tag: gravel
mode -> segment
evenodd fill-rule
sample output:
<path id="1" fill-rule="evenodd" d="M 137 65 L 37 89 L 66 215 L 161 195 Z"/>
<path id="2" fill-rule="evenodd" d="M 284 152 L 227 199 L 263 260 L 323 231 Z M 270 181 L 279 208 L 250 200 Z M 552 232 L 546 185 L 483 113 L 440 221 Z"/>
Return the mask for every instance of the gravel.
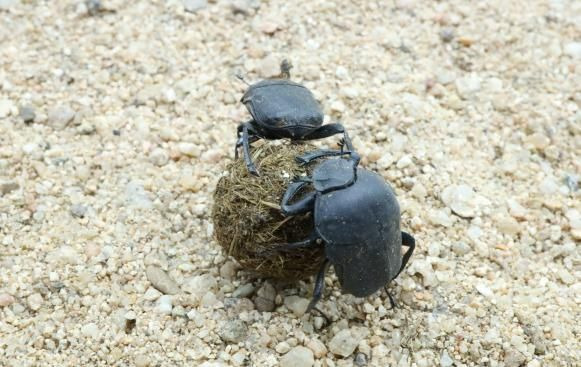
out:
<path id="1" fill-rule="evenodd" d="M 579 1 L 490 1 L 486 2 L 397 0 L 393 2 L 220 0 L 214 1 L 34 1 L 0 0 L 0 355 L 0 366 L 183 366 L 277 366 L 284 363 L 323 366 L 361 365 L 376 366 L 581 366 L 579 311 L 581 208 L 579 194 L 581 127 Z M 346 125 L 365 166 L 388 180 L 400 200 L 403 229 L 415 235 L 418 245 L 409 265 L 388 288 L 400 306 L 392 311 L 385 291 L 361 299 L 342 293 L 336 276 L 330 270 L 319 307 L 332 321 L 328 324 L 317 314 L 301 314 L 312 293 L 312 279 L 293 283 L 256 278 L 233 261 L 215 244 L 210 216 L 214 186 L 233 156 L 236 126 L 250 117 L 239 100 L 247 86 L 233 76 L 239 72 L 251 83 L 279 72 L 278 63 L 285 57 L 293 63 L 292 77 L 314 91 L 329 121 Z M 335 138 L 318 142 L 323 147 L 334 146 Z"/>

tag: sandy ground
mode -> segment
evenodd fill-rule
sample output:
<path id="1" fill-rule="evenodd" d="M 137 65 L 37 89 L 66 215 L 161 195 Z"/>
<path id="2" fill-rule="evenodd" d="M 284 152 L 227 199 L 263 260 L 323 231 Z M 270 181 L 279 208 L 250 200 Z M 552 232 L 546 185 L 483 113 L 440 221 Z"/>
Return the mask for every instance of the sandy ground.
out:
<path id="1" fill-rule="evenodd" d="M 581 27 L 581 1 L 325 1 L 101 1 L 80 1 L 0 0 L 0 366 L 443 366 L 579 366 L 581 362 L 580 268 L 581 210 L 578 183 L 581 172 Z M 321 317 L 302 315 L 312 283 L 285 284 L 253 278 L 223 255 L 213 238 L 210 216 L 213 189 L 232 153 L 236 124 L 249 116 L 238 100 L 246 87 L 232 76 L 241 71 L 252 81 L 275 74 L 283 56 L 294 62 L 293 77 L 315 91 L 330 121 L 341 121 L 349 128 L 366 166 L 382 174 L 396 189 L 403 211 L 403 227 L 415 235 L 419 245 L 409 267 L 391 287 L 401 307 L 391 311 L 385 292 L 363 299 L 341 294 L 336 278 L 330 274 L 321 307 L 335 322 L 323 329 Z"/>

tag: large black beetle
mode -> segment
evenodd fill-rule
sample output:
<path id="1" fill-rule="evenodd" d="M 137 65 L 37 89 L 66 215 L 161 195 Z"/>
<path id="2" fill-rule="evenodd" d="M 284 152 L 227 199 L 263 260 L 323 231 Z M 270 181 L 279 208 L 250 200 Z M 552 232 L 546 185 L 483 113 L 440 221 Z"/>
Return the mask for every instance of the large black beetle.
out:
<path id="1" fill-rule="evenodd" d="M 272 140 L 287 138 L 293 140 L 311 140 L 323 138 L 342 133 L 344 142 L 348 151 L 354 151 L 345 128 L 339 123 L 335 123 L 323 125 L 323 112 L 310 90 L 302 85 L 289 80 L 291 64 L 285 60 L 281 63 L 281 73 L 278 78 L 264 80 L 251 85 L 240 100 L 247 108 L 252 117 L 249 121 L 239 124 L 237 131 L 237 139 L 234 157 L 238 158 L 238 147 L 243 146 L 245 162 L 250 173 L 258 176 L 258 172 L 252 160 L 250 153 L 250 144 L 262 138 Z"/>
<path id="2" fill-rule="evenodd" d="M 411 235 L 400 230 L 400 212 L 399 205 L 390 186 L 377 174 L 362 168 L 357 168 L 356 182 L 350 183 L 353 172 L 353 164 L 351 160 L 340 158 L 325 160 L 314 169 L 312 178 L 300 179 L 290 184 L 282 199 L 281 207 L 284 215 L 297 215 L 312 211 L 314 218 L 314 231 L 307 239 L 293 243 L 279 245 L 268 252 L 287 251 L 298 248 L 324 245 L 326 259 L 317 276 L 313 297 L 307 310 L 312 310 L 322 296 L 325 273 L 329 265 L 333 265 L 343 291 L 358 297 L 369 296 L 395 279 L 407 264 L 415 248 L 415 240 Z M 329 155 L 337 155 L 332 151 L 315 151 L 298 158 L 301 162 L 307 163 L 314 159 Z M 310 182 L 315 191 L 306 194 L 295 202 L 291 203 L 297 194 Z M 410 247 L 402 258 L 402 246 Z M 394 302 L 388 291 L 392 307 Z"/>

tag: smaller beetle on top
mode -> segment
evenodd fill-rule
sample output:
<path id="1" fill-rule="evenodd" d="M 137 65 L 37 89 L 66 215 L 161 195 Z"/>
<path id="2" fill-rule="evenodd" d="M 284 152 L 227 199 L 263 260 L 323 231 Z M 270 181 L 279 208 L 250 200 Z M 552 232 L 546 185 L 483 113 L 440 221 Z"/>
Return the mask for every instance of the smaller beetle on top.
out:
<path id="1" fill-rule="evenodd" d="M 245 162 L 250 173 L 258 176 L 258 171 L 252 161 L 250 153 L 250 144 L 262 138 L 272 140 L 287 138 L 293 140 L 311 140 L 323 138 L 342 133 L 345 146 L 355 160 L 359 160 L 354 151 L 347 133 L 343 126 L 339 123 L 323 125 L 323 112 L 310 90 L 302 85 L 289 80 L 291 65 L 286 59 L 281 64 L 281 72 L 280 77 L 261 81 L 250 86 L 243 96 L 241 101 L 247 108 L 253 119 L 239 125 L 237 131 L 237 139 L 234 157 L 238 158 L 238 147 L 243 147 Z"/>
<path id="2" fill-rule="evenodd" d="M 307 309 L 312 310 L 322 295 L 325 273 L 329 265 L 333 265 L 338 278 L 344 292 L 359 297 L 369 296 L 395 279 L 407 264 L 415 248 L 415 240 L 411 235 L 400 230 L 400 211 L 398 202 L 390 186 L 378 174 L 358 167 L 355 183 L 349 184 L 353 173 L 353 163 L 347 159 L 327 159 L 314 168 L 312 178 L 300 179 L 291 183 L 283 197 L 281 207 L 284 215 L 298 215 L 313 211 L 315 231 L 303 241 L 279 245 L 265 252 L 265 256 L 281 251 L 289 251 L 299 248 L 324 246 L 326 260 L 317 276 L 313 297 Z M 305 163 L 318 158 L 338 154 L 334 151 L 314 151 L 297 158 Z M 291 203 L 295 197 L 308 183 L 312 183 L 314 191 Z M 402 258 L 402 245 L 409 248 Z M 395 303 L 387 292 L 393 307 Z"/>

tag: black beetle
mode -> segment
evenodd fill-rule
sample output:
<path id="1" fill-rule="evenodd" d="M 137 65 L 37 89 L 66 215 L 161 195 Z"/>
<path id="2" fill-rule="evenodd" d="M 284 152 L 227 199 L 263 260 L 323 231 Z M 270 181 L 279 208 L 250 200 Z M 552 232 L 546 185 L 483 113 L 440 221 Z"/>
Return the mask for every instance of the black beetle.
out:
<path id="1" fill-rule="evenodd" d="M 313 297 L 307 310 L 311 311 L 322 296 L 325 273 L 329 265 L 333 265 L 343 291 L 358 297 L 369 296 L 395 279 L 407 264 L 415 248 L 415 240 L 411 235 L 400 230 L 400 207 L 390 186 L 377 174 L 362 168 L 357 168 L 356 180 L 350 184 L 354 166 L 351 160 L 340 158 L 326 160 L 318 165 L 314 170 L 311 178 L 300 179 L 290 184 L 282 199 L 281 206 L 283 213 L 288 216 L 301 214 L 313 211 L 315 231 L 306 239 L 298 242 L 280 245 L 266 251 L 269 255 L 274 252 L 323 245 L 326 259 L 317 276 Z M 314 159 L 329 155 L 337 155 L 332 151 L 328 154 L 324 151 L 314 151 L 298 158 L 299 161 L 307 163 Z M 312 183 L 314 190 L 291 204 L 296 195 L 307 183 Z M 410 247 L 402 258 L 402 246 Z M 388 292 L 392 306 L 396 305 Z"/>
<path id="2" fill-rule="evenodd" d="M 294 140 L 311 140 L 323 138 L 342 133 L 344 143 L 349 151 L 354 152 L 347 132 L 340 123 L 335 123 L 323 125 L 323 112 L 310 90 L 302 85 L 289 80 L 291 65 L 287 60 L 283 60 L 280 67 L 282 72 L 278 78 L 264 80 L 249 86 L 241 101 L 247 108 L 252 117 L 249 121 L 239 124 L 237 131 L 237 140 L 235 150 L 235 158 L 238 158 L 238 147 L 243 146 L 245 162 L 250 173 L 258 176 L 258 172 L 252 160 L 250 153 L 250 144 L 262 138 L 272 140 L 287 138 Z"/>

